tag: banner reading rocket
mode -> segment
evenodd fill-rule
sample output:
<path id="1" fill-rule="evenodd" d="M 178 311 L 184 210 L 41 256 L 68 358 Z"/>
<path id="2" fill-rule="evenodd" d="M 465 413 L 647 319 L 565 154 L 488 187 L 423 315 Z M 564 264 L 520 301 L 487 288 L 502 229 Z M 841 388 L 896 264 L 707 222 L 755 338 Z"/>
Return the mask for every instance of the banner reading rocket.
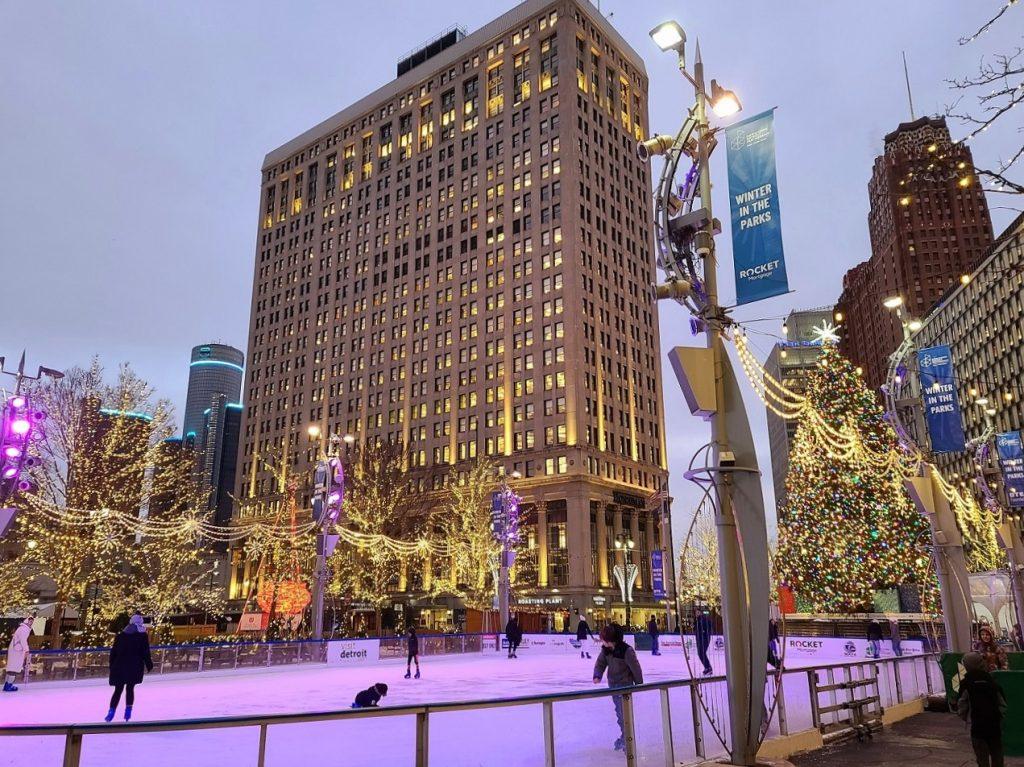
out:
<path id="1" fill-rule="evenodd" d="M 949 346 L 937 346 L 918 350 L 918 360 L 924 409 L 933 452 L 938 453 L 958 452 L 965 450 L 965 438 L 961 418 L 961 413 L 955 385 L 955 377 L 951 354 Z"/>
<path id="2" fill-rule="evenodd" d="M 1011 508 L 1019 508 L 1024 507 L 1024 448 L 1019 430 L 996 435 L 996 443 L 997 453 L 1002 473 L 1008 503 Z"/>
<path id="3" fill-rule="evenodd" d="M 745 304 L 789 292 L 783 249 L 776 171 L 773 109 L 726 128 L 727 151 L 734 265 L 737 304 Z"/>

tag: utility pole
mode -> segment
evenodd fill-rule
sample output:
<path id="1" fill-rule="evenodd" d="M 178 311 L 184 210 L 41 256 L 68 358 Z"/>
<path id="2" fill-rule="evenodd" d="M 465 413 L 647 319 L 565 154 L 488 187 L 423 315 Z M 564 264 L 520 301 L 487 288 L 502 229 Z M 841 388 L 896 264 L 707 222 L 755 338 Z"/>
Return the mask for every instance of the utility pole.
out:
<path id="1" fill-rule="evenodd" d="M 319 526 L 316 538 L 316 555 L 312 598 L 311 639 L 322 639 L 324 603 L 328 572 L 327 559 L 333 552 L 338 540 L 338 535 L 329 533 L 331 528 L 340 518 L 343 506 L 345 475 L 343 462 L 338 452 L 338 444 L 345 441 L 346 451 L 355 439 L 347 433 L 343 438 L 335 434 L 329 437 L 327 453 L 321 448 L 321 457 L 314 470 L 314 487 L 313 508 L 314 518 Z M 321 434 L 319 426 L 309 426 L 308 432 L 311 437 L 319 438 Z"/>

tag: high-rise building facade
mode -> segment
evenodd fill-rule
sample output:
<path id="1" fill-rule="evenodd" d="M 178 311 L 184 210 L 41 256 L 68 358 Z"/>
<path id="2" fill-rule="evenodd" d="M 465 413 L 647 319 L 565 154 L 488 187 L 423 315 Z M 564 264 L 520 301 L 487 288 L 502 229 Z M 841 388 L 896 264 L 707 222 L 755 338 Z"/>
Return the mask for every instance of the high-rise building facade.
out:
<path id="1" fill-rule="evenodd" d="M 639 572 L 634 619 L 663 608 L 651 594 L 650 554 L 667 540 L 659 492 L 667 489 L 657 315 L 647 288 L 655 279 L 650 230 L 650 168 L 636 159 L 635 144 L 647 131 L 647 78 L 643 62 L 594 6 L 571 0 L 528 0 L 467 37 L 452 33 L 400 63 L 399 77 L 267 155 L 263 165 L 238 492 L 243 499 L 273 496 L 276 480 L 254 455 L 295 455 L 294 470 L 307 475 L 316 456 L 305 430 L 314 423 L 326 434 L 353 434 L 358 441 L 389 439 L 406 445 L 412 477 L 424 492 L 439 491 L 472 461 L 486 456 L 509 472 L 518 471 L 527 511 L 521 562 L 536 561 L 534 581 L 520 595 L 520 603 L 568 613 L 576 609 L 623 619 L 623 604 L 613 577 L 617 534 L 633 538 Z"/>
<path id="2" fill-rule="evenodd" d="M 239 402 L 244 372 L 244 353 L 233 347 L 222 344 L 212 343 L 192 347 L 183 429 L 183 436 L 187 442 L 198 444 L 203 432 L 205 412 L 211 405 L 215 396 L 222 395 L 230 402 Z"/>
<path id="3" fill-rule="evenodd" d="M 865 382 L 874 389 L 884 381 L 888 358 L 903 338 L 899 321 L 882 304 L 887 297 L 900 295 L 904 302 L 903 313 L 922 318 L 945 292 L 965 274 L 975 269 L 992 241 L 992 226 L 984 194 L 974 174 L 970 148 L 952 141 L 944 118 L 923 118 L 901 125 L 885 137 L 883 154 L 876 158 L 869 186 L 871 258 L 846 274 L 837 308 L 846 318 L 840 350 L 864 371 Z"/>
<path id="4" fill-rule="evenodd" d="M 233 501 L 232 497 L 237 481 L 237 464 L 243 405 L 237 402 L 230 402 L 224 394 L 217 394 L 204 414 L 204 423 L 201 442 L 202 451 L 199 459 L 204 481 L 211 491 L 210 508 L 214 510 L 214 522 L 219 525 L 227 525 L 231 522 Z"/>
<path id="5" fill-rule="evenodd" d="M 830 342 L 835 323 L 832 307 L 790 312 L 784 324 L 785 340 L 777 342 L 770 352 L 765 365 L 765 371 L 792 391 L 802 394 L 806 389 L 806 376 L 816 365 L 824 342 Z M 796 431 L 797 421 L 780 417 L 769 407 L 766 411 L 776 509 L 781 525 L 786 496 L 785 479 L 789 469 L 789 454 Z"/>

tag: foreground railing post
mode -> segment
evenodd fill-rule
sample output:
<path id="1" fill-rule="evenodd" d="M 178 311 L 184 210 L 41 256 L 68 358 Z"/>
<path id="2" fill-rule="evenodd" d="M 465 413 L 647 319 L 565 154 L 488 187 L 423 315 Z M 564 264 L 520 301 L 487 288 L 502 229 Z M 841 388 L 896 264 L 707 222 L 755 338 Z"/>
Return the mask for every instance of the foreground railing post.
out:
<path id="1" fill-rule="evenodd" d="M 783 686 L 783 674 L 779 673 L 776 677 L 776 690 L 778 717 L 780 735 L 784 736 L 788 736 L 788 723 L 786 713 L 785 698 Z"/>
<path id="2" fill-rule="evenodd" d="M 634 721 L 632 695 L 628 693 L 622 695 L 623 723 L 623 734 L 627 767 L 636 767 L 636 754 L 635 725 Z"/>
<path id="3" fill-rule="evenodd" d="M 900 663 L 898 658 L 893 662 L 894 683 L 897 703 L 903 703 L 904 699 L 903 697 L 902 682 L 900 674 Z"/>
<path id="4" fill-rule="evenodd" d="M 671 712 L 668 688 L 660 688 L 662 723 L 665 763 L 666 767 L 675 767 L 674 748 L 671 718 Z"/>
<path id="5" fill-rule="evenodd" d="M 265 767 L 266 742 L 267 740 L 267 723 L 260 724 L 258 758 L 257 767 Z"/>
<path id="6" fill-rule="evenodd" d="M 553 712 L 553 702 L 547 701 L 542 704 L 543 712 L 544 745 L 545 749 L 545 767 L 555 767 L 555 748 L 554 735 Z"/>
<path id="7" fill-rule="evenodd" d="M 82 734 L 71 729 L 69 729 L 66 735 L 63 760 L 63 767 L 79 767 L 80 763 L 82 747 Z"/>
<path id="8" fill-rule="evenodd" d="M 205 662 L 205 646 L 200 646 L 199 656 L 198 661 L 198 671 L 202 672 L 204 670 Z"/>
<path id="9" fill-rule="evenodd" d="M 702 717 L 702 709 L 698 697 L 699 694 L 696 685 L 700 682 L 692 682 L 689 687 L 690 691 L 695 753 L 696 757 L 705 758 Z"/>
<path id="10" fill-rule="evenodd" d="M 814 669 L 808 669 L 807 673 L 812 717 L 812 722 L 815 727 L 820 729 L 822 725 L 818 697 L 817 678 L 816 673 Z"/>
<path id="11" fill-rule="evenodd" d="M 415 767 L 428 767 L 429 755 L 429 735 L 428 712 L 425 710 L 416 714 L 416 744 Z"/>
<path id="12" fill-rule="evenodd" d="M 927 658 L 923 660 L 924 672 L 927 692 L 929 696 L 933 693 L 933 683 L 929 665 Z"/>

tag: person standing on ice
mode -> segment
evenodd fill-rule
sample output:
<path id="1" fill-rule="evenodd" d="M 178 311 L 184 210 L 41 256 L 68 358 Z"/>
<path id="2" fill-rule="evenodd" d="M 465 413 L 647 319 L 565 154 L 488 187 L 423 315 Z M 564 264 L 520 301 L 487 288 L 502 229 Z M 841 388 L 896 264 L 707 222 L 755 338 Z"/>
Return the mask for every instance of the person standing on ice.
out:
<path id="1" fill-rule="evenodd" d="M 415 626 L 410 626 L 408 629 L 407 650 L 408 648 L 407 661 L 407 671 L 404 678 L 409 679 L 411 675 L 411 664 L 415 660 L 416 669 L 415 678 L 420 679 L 420 670 L 418 658 L 418 638 Z"/>
<path id="2" fill-rule="evenodd" d="M 651 654 L 654 656 L 661 655 L 659 647 L 659 643 L 660 629 L 659 629 L 656 617 L 652 615 L 649 619 L 647 626 L 648 633 L 650 634 L 652 642 L 652 647 Z"/>
<path id="3" fill-rule="evenodd" d="M 134 702 L 134 687 L 142 682 L 145 671 L 153 670 L 148 636 L 142 614 L 135 612 L 126 628 L 116 636 L 110 654 L 109 683 L 114 689 L 105 721 L 109 722 L 113 719 L 122 694 L 125 691 L 125 703 L 124 716 L 125 722 L 131 719 Z"/>
<path id="4" fill-rule="evenodd" d="M 695 622 L 695 639 L 698 657 L 703 665 L 703 674 L 709 677 L 713 672 L 712 666 L 707 653 L 710 645 L 712 633 L 712 622 L 706 607 L 700 607 Z"/>
<path id="5" fill-rule="evenodd" d="M 516 651 L 522 640 L 523 633 L 516 616 L 512 614 L 505 628 L 505 633 L 508 644 L 508 658 L 517 658 Z"/>
<path id="6" fill-rule="evenodd" d="M 14 684 L 17 674 L 23 672 L 30 658 L 29 637 L 32 631 L 33 616 L 26 616 L 15 630 L 10 641 L 7 654 L 6 675 L 3 692 L 17 692 L 19 688 Z"/>
<path id="7" fill-rule="evenodd" d="M 576 639 L 580 642 L 581 658 L 591 659 L 591 655 L 585 648 L 583 644 L 589 636 L 592 641 L 594 638 L 590 626 L 586 619 L 585 615 L 581 614 L 577 625 L 576 634 Z"/>
<path id="8" fill-rule="evenodd" d="M 593 677 L 594 684 L 599 684 L 607 668 L 609 688 L 621 688 L 643 684 L 643 674 L 634 649 L 623 641 L 623 629 L 616 624 L 609 624 L 601 629 L 600 636 L 602 647 L 594 666 Z M 623 714 L 623 702 L 621 694 L 612 696 L 620 735 L 614 743 L 615 750 L 623 750 L 625 746 L 625 738 Z"/>
<path id="9" fill-rule="evenodd" d="M 872 620 L 869 624 L 867 631 L 868 651 L 868 657 L 877 659 L 880 658 L 881 650 L 882 632 L 880 624 L 877 620 Z"/>

